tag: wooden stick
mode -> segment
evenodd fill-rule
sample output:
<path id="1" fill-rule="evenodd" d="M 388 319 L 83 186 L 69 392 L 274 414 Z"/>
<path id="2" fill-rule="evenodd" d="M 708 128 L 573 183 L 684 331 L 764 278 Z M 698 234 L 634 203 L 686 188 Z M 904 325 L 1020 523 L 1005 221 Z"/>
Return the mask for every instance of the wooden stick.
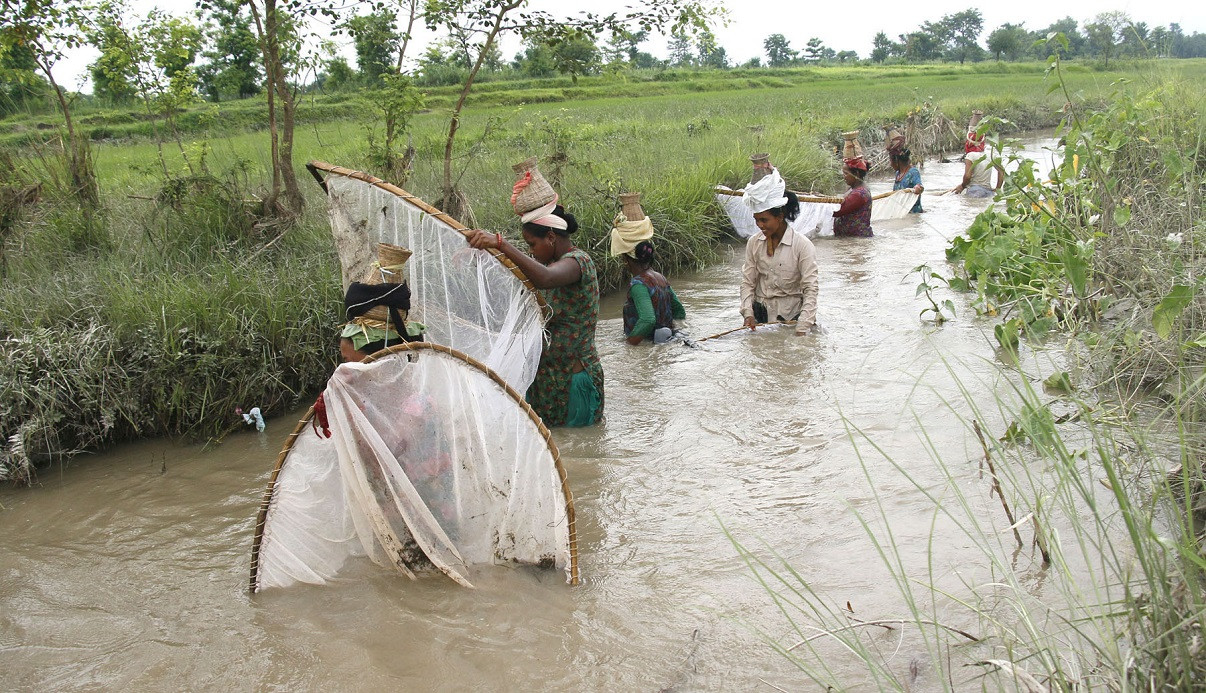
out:
<path id="1" fill-rule="evenodd" d="M 1017 524 L 1002 491 L 988 447 L 981 429 L 977 421 L 973 419 L 973 428 L 981 444 L 984 454 L 984 460 L 988 467 L 992 478 L 992 484 L 993 490 L 998 495 L 1016 540 L 1019 548 L 1025 546 L 1016 525 Z"/>
<path id="2" fill-rule="evenodd" d="M 743 325 L 743 326 L 735 328 L 705 337 L 698 340 L 694 340 L 696 343 L 713 339 L 733 333 L 742 330 L 748 330 L 752 329 Z M 797 320 L 790 320 L 788 321 L 779 321 L 763 323 L 759 323 L 754 327 L 773 325 L 787 325 L 796 324 Z"/>
<path id="3" fill-rule="evenodd" d="M 825 203 L 840 204 L 844 198 L 837 196 L 821 196 L 809 193 L 790 191 L 796 195 L 800 202 L 817 203 Z M 714 188 L 716 194 L 738 197 L 745 196 L 742 190 L 732 190 L 721 188 Z M 883 199 L 892 196 L 896 191 L 889 191 L 872 196 L 873 200 Z"/>

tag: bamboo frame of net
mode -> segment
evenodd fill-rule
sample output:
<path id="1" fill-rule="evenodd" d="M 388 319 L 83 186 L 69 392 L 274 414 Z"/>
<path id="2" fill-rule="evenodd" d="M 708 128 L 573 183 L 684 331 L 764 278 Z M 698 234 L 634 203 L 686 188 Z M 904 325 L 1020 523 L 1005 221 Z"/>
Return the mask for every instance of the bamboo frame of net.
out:
<path id="1" fill-rule="evenodd" d="M 429 350 L 447 354 L 474 367 L 486 375 L 519 404 L 537 428 L 552 455 L 561 484 L 566 506 L 566 512 L 570 559 L 570 585 L 580 585 L 576 528 L 576 513 L 567 474 L 558 449 L 551 437 L 551 433 L 529 403 L 497 373 L 483 363 L 464 353 L 444 345 L 426 342 L 405 342 L 368 355 L 362 362 L 371 363 L 389 355 L 405 352 Z M 310 425 L 315 412 L 312 405 L 288 437 L 278 457 L 262 500 L 255 528 L 250 573 L 250 591 L 255 594 L 258 574 L 259 553 L 268 511 L 270 507 L 280 472 L 292 447 L 305 428 Z"/>
<path id="2" fill-rule="evenodd" d="M 323 189 L 327 190 L 326 181 L 317 171 L 322 171 L 334 175 L 340 175 L 367 183 L 401 198 L 427 214 L 438 219 L 453 228 L 468 239 L 472 231 L 458 220 L 434 207 L 415 195 L 399 187 L 364 172 L 337 166 L 317 160 L 311 160 L 305 166 Z M 495 258 L 524 284 L 534 296 L 542 311 L 547 314 L 549 308 L 540 293 L 518 266 L 497 249 L 491 249 L 486 251 Z"/>
<path id="3" fill-rule="evenodd" d="M 801 203 L 826 203 L 841 204 L 844 198 L 839 196 L 818 196 L 800 192 L 792 191 Z M 741 197 L 745 194 L 739 190 L 733 190 L 721 188 L 715 188 L 714 192 L 718 194 L 736 197 Z M 896 191 L 889 191 L 872 196 L 873 200 L 883 199 L 892 196 Z"/>

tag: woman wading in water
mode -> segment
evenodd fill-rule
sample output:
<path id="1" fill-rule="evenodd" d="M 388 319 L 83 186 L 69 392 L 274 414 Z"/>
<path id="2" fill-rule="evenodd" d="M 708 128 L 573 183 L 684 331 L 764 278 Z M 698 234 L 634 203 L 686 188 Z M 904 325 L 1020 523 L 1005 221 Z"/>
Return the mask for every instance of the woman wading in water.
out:
<path id="1" fill-rule="evenodd" d="M 497 249 L 518 266 L 536 288 L 541 289 L 553 314 L 546 325 L 548 335 L 535 378 L 526 395 L 527 400 L 547 426 L 586 426 L 595 423 L 602 416 L 604 404 L 604 377 L 595 342 L 599 305 L 599 288 L 595 265 L 588 254 L 574 245 L 570 237 L 579 228 L 576 219 L 557 204 L 557 196 L 534 167 L 534 158 L 521 165 L 525 172 L 513 191 L 512 204 L 521 218 L 523 238 L 529 248 L 530 256 L 503 239 L 501 234 L 475 230 L 468 243 L 477 249 Z"/>

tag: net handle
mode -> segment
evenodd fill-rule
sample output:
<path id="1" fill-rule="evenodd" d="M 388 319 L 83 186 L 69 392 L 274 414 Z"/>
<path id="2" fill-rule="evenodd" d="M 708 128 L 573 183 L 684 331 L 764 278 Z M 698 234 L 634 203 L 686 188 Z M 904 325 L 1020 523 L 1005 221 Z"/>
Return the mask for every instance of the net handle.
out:
<path id="1" fill-rule="evenodd" d="M 311 160 L 305 166 L 324 191 L 329 191 L 326 182 L 319 171 L 334 175 L 339 175 L 367 183 L 401 198 L 427 214 L 440 220 L 467 238 L 471 235 L 472 230 L 466 227 L 458 220 L 432 206 L 417 196 L 397 186 L 363 172 L 334 165 L 316 160 Z M 535 297 L 543 313 L 548 311 L 548 306 L 540 293 L 521 269 L 498 249 L 491 249 L 486 251 L 496 259 L 523 283 Z"/>

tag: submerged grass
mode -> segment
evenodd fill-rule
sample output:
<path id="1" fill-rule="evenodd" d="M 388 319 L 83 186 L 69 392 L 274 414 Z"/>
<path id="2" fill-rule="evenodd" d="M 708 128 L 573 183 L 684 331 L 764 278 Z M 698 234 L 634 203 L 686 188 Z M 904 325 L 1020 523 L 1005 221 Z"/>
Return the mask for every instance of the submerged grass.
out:
<path id="1" fill-rule="evenodd" d="M 1012 389 L 990 403 L 961 385 L 961 401 L 946 404 L 964 420 L 969 440 L 982 425 L 995 431 L 984 439 L 983 460 L 956 459 L 927 438 L 923 422 L 916 424 L 931 465 L 896 459 L 863 430 L 848 428 L 873 500 L 869 509 L 853 510 L 900 597 L 896 612 L 858 615 L 817 590 L 788 561 L 733 542 L 778 607 L 793 638 L 769 637 L 770 644 L 821 686 L 837 690 L 870 685 L 887 690 L 1153 690 L 1195 690 L 1206 677 L 1206 601 L 1200 533 L 1182 493 L 1189 478 L 1170 456 L 1185 443 L 1175 407 L 1164 411 L 1175 425 L 1144 429 L 1094 401 L 1045 395 L 1031 384 L 1036 379 L 1019 372 Z M 885 500 L 883 466 L 883 461 L 929 509 L 930 542 L 923 547 L 896 534 L 891 527 L 916 521 L 899 517 L 902 505 Z M 946 544 L 965 545 L 957 560 L 935 546 L 939 525 Z M 1000 504 L 1007 502 L 1014 514 L 1008 519 Z M 960 566 L 951 574 L 943 560 Z M 902 651 L 924 656 L 897 657 Z"/>

